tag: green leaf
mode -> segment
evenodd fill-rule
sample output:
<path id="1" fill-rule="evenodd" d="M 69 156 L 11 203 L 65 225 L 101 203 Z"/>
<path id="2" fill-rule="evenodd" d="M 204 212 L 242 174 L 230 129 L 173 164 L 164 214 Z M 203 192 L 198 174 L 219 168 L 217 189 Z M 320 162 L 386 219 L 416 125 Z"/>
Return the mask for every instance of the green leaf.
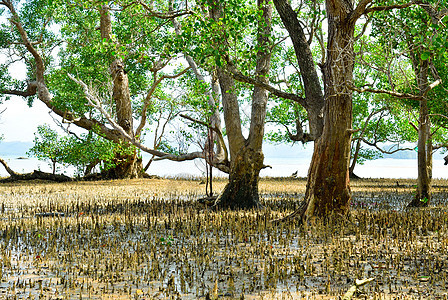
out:
<path id="1" fill-rule="evenodd" d="M 430 52 L 426 51 L 422 53 L 420 57 L 422 61 L 423 60 L 428 60 L 430 57 Z"/>
<path id="2" fill-rule="evenodd" d="M 425 204 L 429 201 L 429 199 L 425 197 L 425 198 L 419 200 Z"/>

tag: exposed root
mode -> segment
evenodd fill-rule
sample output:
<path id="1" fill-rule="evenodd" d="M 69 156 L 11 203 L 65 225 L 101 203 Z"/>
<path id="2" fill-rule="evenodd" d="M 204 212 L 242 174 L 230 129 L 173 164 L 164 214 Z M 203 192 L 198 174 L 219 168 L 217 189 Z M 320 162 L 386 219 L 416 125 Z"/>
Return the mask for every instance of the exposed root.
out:
<path id="1" fill-rule="evenodd" d="M 205 205 L 207 207 L 214 206 L 216 203 L 216 198 L 217 200 L 218 196 L 208 196 L 210 197 L 199 198 L 198 201 L 201 204 Z"/>
<path id="2" fill-rule="evenodd" d="M 306 201 L 302 201 L 299 207 L 292 213 L 282 218 L 273 220 L 270 222 L 278 226 L 281 223 L 289 222 L 297 220 L 300 224 L 304 224 L 306 218 L 305 215 L 306 210 L 307 206 L 307 202 Z"/>

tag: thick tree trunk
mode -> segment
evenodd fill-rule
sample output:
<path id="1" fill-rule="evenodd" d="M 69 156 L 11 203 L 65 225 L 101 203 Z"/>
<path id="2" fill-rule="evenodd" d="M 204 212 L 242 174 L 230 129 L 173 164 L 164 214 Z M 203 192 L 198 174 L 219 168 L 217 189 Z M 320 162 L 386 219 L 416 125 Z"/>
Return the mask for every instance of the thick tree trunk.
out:
<path id="1" fill-rule="evenodd" d="M 430 128 L 431 128 L 427 98 L 424 96 L 420 102 L 418 134 L 418 169 L 417 188 L 416 195 L 412 201 L 408 205 L 408 207 L 425 207 L 429 205 L 431 198 L 432 159 L 432 144 Z M 428 69 L 429 67 L 427 59 L 426 61 L 421 61 L 418 71 L 418 78 L 417 78 L 420 94 L 423 96 L 428 86 Z"/>
<path id="2" fill-rule="evenodd" d="M 231 162 L 231 171 L 229 175 L 229 183 L 227 184 L 217 200 L 217 207 L 221 208 L 236 209 L 242 209 L 255 208 L 260 206 L 259 201 L 258 185 L 259 181 L 259 173 L 263 166 L 263 154 L 261 150 L 255 150 L 244 146 L 241 150 Z"/>
<path id="3" fill-rule="evenodd" d="M 96 160 L 92 162 L 87 165 L 86 166 L 84 172 L 84 176 L 88 176 L 88 175 L 92 174 L 92 170 L 100 163 L 100 160 Z"/>
<path id="4" fill-rule="evenodd" d="M 115 110 L 117 122 L 130 137 L 134 137 L 133 126 L 132 106 L 130 97 L 129 82 L 126 70 L 125 70 L 123 61 L 117 57 L 111 62 L 110 71 L 113 83 L 113 92 L 112 96 L 115 104 Z M 106 171 L 104 175 L 109 178 L 115 179 L 134 178 L 142 177 L 144 173 L 143 168 L 142 160 L 138 157 L 135 149 L 132 154 L 117 154 L 114 160 L 115 167 L 112 168 Z M 111 41 L 112 27 L 111 23 L 110 9 L 108 5 L 103 5 L 100 10 L 100 21 L 101 39 Z M 134 147 L 128 143 L 125 143 L 124 147 Z"/>
<path id="5" fill-rule="evenodd" d="M 344 215 L 348 212 L 351 198 L 351 194 L 349 184 L 349 173 L 348 169 L 350 154 L 350 138 L 351 136 L 349 132 L 351 124 L 351 98 L 347 95 L 341 95 L 332 100 L 328 99 L 325 108 L 325 122 L 324 131 L 321 137 L 316 144 L 309 172 L 305 198 L 307 205 L 303 212 L 303 217 L 308 218 L 314 216 L 325 217 L 332 213 Z M 346 118 L 341 117 L 341 115 L 346 116 Z"/>
<path id="6" fill-rule="evenodd" d="M 314 216 L 324 218 L 328 217 L 333 214 L 340 215 L 346 215 L 349 209 L 351 197 L 349 182 L 349 168 L 352 127 L 352 93 L 349 87 L 352 81 L 354 62 L 354 52 L 353 48 L 354 38 L 354 31 L 356 18 L 353 13 L 353 5 L 351 1 L 334 1 L 328 0 L 326 4 L 329 30 L 327 49 L 327 59 L 323 67 L 325 91 L 324 120 L 324 126 L 322 135 L 315 144 L 313 156 L 308 175 L 307 187 L 305 197 L 305 204 L 298 212 L 303 220 Z"/>
<path id="7" fill-rule="evenodd" d="M 145 174 L 141 157 L 139 157 L 135 154 L 125 154 L 123 155 L 117 155 L 114 160 L 115 167 L 107 170 L 103 172 L 102 176 L 109 179 L 126 179 L 141 178 L 145 177 Z"/>
<path id="8" fill-rule="evenodd" d="M 238 100 L 234 90 L 235 85 L 234 80 L 223 68 L 217 67 L 217 74 L 220 84 L 225 121 L 230 153 L 230 165 L 229 182 L 215 203 L 217 207 L 234 209 L 241 208 L 251 208 L 259 206 L 259 198 L 258 189 L 259 173 L 263 166 L 264 157 L 262 151 L 262 146 L 268 94 L 264 88 L 257 86 L 253 87 L 251 118 L 249 136 L 245 139 L 242 132 Z M 268 83 L 268 74 L 270 69 L 271 55 L 271 31 L 272 7 L 268 0 L 257 0 L 257 6 L 263 12 L 258 24 L 257 41 L 257 57 L 256 74 L 257 80 Z M 218 20 L 223 14 L 220 2 L 213 2 L 211 13 L 212 18 Z M 220 41 L 221 47 L 229 49 L 225 39 Z"/>

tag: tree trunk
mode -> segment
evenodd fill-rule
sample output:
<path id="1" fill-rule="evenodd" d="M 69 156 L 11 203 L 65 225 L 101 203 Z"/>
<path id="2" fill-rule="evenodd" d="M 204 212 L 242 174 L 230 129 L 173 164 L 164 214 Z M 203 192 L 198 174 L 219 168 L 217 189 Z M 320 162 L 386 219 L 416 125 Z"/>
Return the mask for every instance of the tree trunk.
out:
<path id="1" fill-rule="evenodd" d="M 85 176 L 87 176 L 91 174 L 93 169 L 100 163 L 100 160 L 96 160 L 92 162 L 85 166 L 84 175 Z"/>
<path id="2" fill-rule="evenodd" d="M 303 220 L 314 216 L 324 218 L 328 217 L 332 214 L 341 215 L 346 215 L 349 209 L 351 197 L 349 182 L 349 171 L 350 149 L 352 130 L 352 92 L 349 87 L 352 81 L 354 62 L 354 52 L 353 48 L 355 23 L 359 13 L 354 13 L 352 1 L 330 1 L 326 3 L 329 30 L 327 48 L 327 59 L 322 69 L 324 77 L 325 102 L 324 109 L 324 126 L 322 136 L 316 141 L 308 176 L 307 187 L 305 195 L 305 204 L 298 212 Z"/>
<path id="3" fill-rule="evenodd" d="M 418 169 L 417 188 L 416 195 L 412 201 L 408 205 L 408 207 L 424 207 L 428 206 L 431 199 L 431 189 L 432 167 L 432 156 L 431 125 L 429 114 L 428 102 L 426 97 L 423 97 L 420 102 L 418 136 Z M 420 65 L 417 70 L 418 71 L 417 78 L 419 90 L 421 95 L 424 95 L 427 87 L 428 87 L 428 60 L 420 61 Z"/>
<path id="4" fill-rule="evenodd" d="M 359 175 L 358 177 L 354 172 L 355 166 L 356 168 L 357 161 L 359 154 L 361 146 L 361 139 L 358 139 L 356 142 L 356 146 L 353 152 L 353 155 L 349 169 L 349 177 L 352 179 L 359 179 Z"/>
<path id="5" fill-rule="evenodd" d="M 130 96 L 128 76 L 121 58 L 116 57 L 111 64 L 110 71 L 113 83 L 113 92 L 112 96 L 114 101 L 117 122 L 130 137 L 134 137 L 133 126 L 132 106 Z M 137 155 L 136 149 L 134 149 L 132 154 L 118 154 L 114 159 L 115 167 L 112 168 L 106 171 L 104 175 L 108 178 L 114 179 L 135 178 L 142 177 L 144 172 L 142 161 Z M 108 5 L 103 5 L 100 10 L 100 27 L 102 40 L 111 41 L 112 25 L 110 13 L 110 9 Z M 134 147 L 126 142 L 123 147 Z"/>
<path id="6" fill-rule="evenodd" d="M 234 80 L 225 69 L 217 67 L 217 74 L 221 90 L 224 117 L 229 145 L 230 153 L 230 165 L 229 182 L 216 201 L 216 206 L 230 209 L 259 207 L 258 181 L 260 171 L 263 167 L 264 156 L 262 150 L 268 93 L 263 87 L 253 86 L 251 117 L 249 136 L 245 139 L 242 132 L 238 100 L 234 90 L 235 85 Z M 262 14 L 258 23 L 257 42 L 257 62 L 255 75 L 260 82 L 268 83 L 268 76 L 270 69 L 271 53 L 272 7 L 268 0 L 258 0 L 257 5 Z M 213 2 L 211 9 L 211 17 L 218 21 L 223 14 L 222 7 L 219 2 Z M 221 47 L 229 49 L 224 36 L 219 42 Z"/>
<path id="7" fill-rule="evenodd" d="M 310 136 L 312 140 L 316 140 L 321 136 L 323 129 L 323 122 L 322 111 L 324 104 L 324 99 L 317 71 L 315 65 L 312 52 L 301 24 L 297 17 L 297 12 L 293 10 L 289 3 L 291 1 L 283 0 L 274 0 L 275 7 L 279 14 L 285 27 L 287 30 L 292 41 L 296 57 L 300 70 L 303 82 L 306 99 L 306 104 L 304 107 L 308 113 L 310 132 Z"/>
<path id="8" fill-rule="evenodd" d="M 231 162 L 231 170 L 229 176 L 229 183 L 227 184 L 217 200 L 217 207 L 221 208 L 236 209 L 246 209 L 260 206 L 259 201 L 258 185 L 259 181 L 259 173 L 263 165 L 263 160 L 264 158 L 261 149 L 258 151 L 244 146 L 241 150 Z"/>
<path id="9" fill-rule="evenodd" d="M 102 176 L 108 179 L 125 179 L 142 178 L 145 176 L 143 167 L 142 158 L 137 156 L 136 153 L 131 155 L 127 154 L 117 155 L 114 160 L 115 167 L 109 169 L 102 173 Z"/>
<path id="10" fill-rule="evenodd" d="M 426 145 L 426 153 L 427 161 L 426 159 L 428 174 L 430 181 L 432 180 L 433 172 L 433 150 L 434 152 L 433 146 L 433 142 L 432 138 L 431 129 L 432 124 L 429 118 L 428 119 L 429 124 L 428 129 L 428 137 L 429 135 L 428 141 Z"/>
<path id="11" fill-rule="evenodd" d="M 351 123 L 351 99 L 346 95 L 342 95 L 334 98 L 334 101 L 329 99 L 325 106 L 325 120 L 324 131 L 321 137 L 316 144 L 309 171 L 305 200 L 308 203 L 303 212 L 302 216 L 306 218 L 314 216 L 321 217 L 325 217 L 332 213 L 340 215 L 344 215 L 348 212 L 351 198 L 351 194 L 349 184 L 349 173 L 348 169 L 350 154 L 350 135 L 349 131 Z M 341 119 L 341 115 L 348 116 Z"/>

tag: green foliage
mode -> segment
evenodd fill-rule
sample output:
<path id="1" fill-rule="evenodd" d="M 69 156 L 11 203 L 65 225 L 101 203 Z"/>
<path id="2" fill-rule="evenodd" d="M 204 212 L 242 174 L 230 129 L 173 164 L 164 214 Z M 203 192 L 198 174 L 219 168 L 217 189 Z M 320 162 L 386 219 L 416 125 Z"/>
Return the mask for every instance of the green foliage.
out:
<path id="1" fill-rule="evenodd" d="M 82 175 L 86 169 L 87 166 L 101 164 L 101 170 L 106 170 L 115 167 L 114 158 L 119 154 L 123 154 L 130 151 L 127 147 L 122 146 L 124 145 L 114 143 L 103 138 L 92 132 L 78 136 L 73 135 L 59 136 L 55 130 L 51 129 L 49 125 L 43 125 L 38 127 L 34 140 L 34 146 L 28 151 L 28 155 L 34 156 L 41 160 L 50 162 L 54 173 L 57 169 L 57 164 L 65 166 L 71 166 L 75 167 L 78 175 Z"/>
<path id="2" fill-rule="evenodd" d="M 448 109 L 446 105 L 448 82 L 448 75 L 446 63 L 448 55 L 448 29 L 446 25 L 446 16 L 439 19 L 435 15 L 443 16 L 440 12 L 447 9 L 448 5 L 446 1 L 431 1 L 424 4 L 412 6 L 406 9 L 379 12 L 374 15 L 372 26 L 372 35 L 375 39 L 377 47 L 375 51 L 369 50 L 371 57 L 368 61 L 377 70 L 383 70 L 377 73 L 379 86 L 386 89 L 410 93 L 416 95 L 420 94 L 418 79 L 422 66 L 427 63 L 430 67 L 426 78 L 430 84 L 440 78 L 443 82 L 427 94 L 430 118 L 433 125 L 432 143 L 446 144 L 448 121 Z M 417 124 L 419 101 L 411 100 L 402 100 L 395 104 L 395 114 L 399 113 L 396 122 L 402 122 L 407 119 Z M 405 110 L 410 112 L 406 115 L 402 115 Z M 383 71 L 389 69 L 389 74 Z M 380 55 L 384 59 L 379 59 Z"/>
<path id="3" fill-rule="evenodd" d="M 267 141 L 277 144 L 288 142 L 291 142 L 290 134 L 294 135 L 297 134 L 297 126 L 303 127 L 303 125 L 307 120 L 307 114 L 303 107 L 296 103 L 290 100 L 278 99 L 276 98 L 271 101 L 267 112 L 266 121 L 270 124 L 275 125 L 267 127 L 272 129 L 267 132 L 265 137 Z M 305 131 L 305 127 L 301 129 Z"/>
<path id="4" fill-rule="evenodd" d="M 52 130 L 47 124 L 43 126 L 39 126 L 34 141 L 34 147 L 30 148 L 27 154 L 32 155 L 36 157 L 40 160 L 50 160 L 53 170 L 54 174 L 56 171 L 56 163 L 62 164 L 64 160 L 64 144 L 60 139 L 56 131 Z"/>

